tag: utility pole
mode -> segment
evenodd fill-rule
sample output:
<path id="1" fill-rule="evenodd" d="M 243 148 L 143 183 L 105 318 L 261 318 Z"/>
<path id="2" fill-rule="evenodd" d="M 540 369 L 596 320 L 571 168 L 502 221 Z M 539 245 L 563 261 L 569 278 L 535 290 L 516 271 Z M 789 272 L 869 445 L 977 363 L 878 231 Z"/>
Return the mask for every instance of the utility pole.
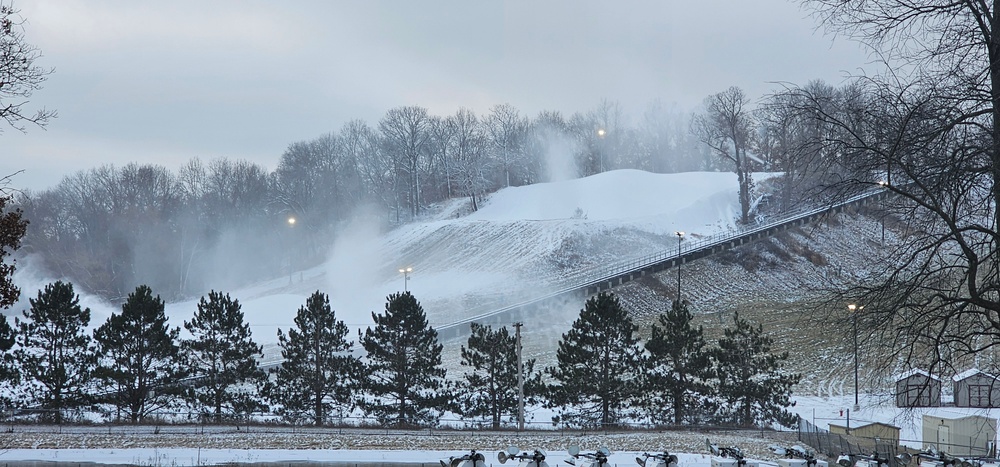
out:
<path id="1" fill-rule="evenodd" d="M 681 297 L 681 241 L 685 233 L 682 231 L 678 231 L 674 233 L 677 236 L 678 240 L 677 257 L 676 261 L 677 267 L 677 300 L 679 306 Z"/>
<path id="2" fill-rule="evenodd" d="M 857 323 L 858 315 L 864 308 L 864 306 L 858 306 L 854 304 L 849 304 L 848 308 L 852 316 L 854 332 L 854 371 L 855 393 L 855 402 L 854 409 L 859 411 L 859 380 L 858 375 L 859 371 L 858 354 L 858 330 Z"/>
<path id="3" fill-rule="evenodd" d="M 516 343 L 517 366 L 518 402 L 518 431 L 524 431 L 524 388 L 523 367 L 522 358 L 521 331 L 522 323 L 518 322 L 514 323 Z"/>

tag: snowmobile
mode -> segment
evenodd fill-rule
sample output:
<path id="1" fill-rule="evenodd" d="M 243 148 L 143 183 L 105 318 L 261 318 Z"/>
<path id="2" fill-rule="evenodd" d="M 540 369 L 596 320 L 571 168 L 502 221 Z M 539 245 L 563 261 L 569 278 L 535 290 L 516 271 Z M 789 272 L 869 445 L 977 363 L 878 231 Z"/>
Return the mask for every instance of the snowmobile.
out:
<path id="1" fill-rule="evenodd" d="M 520 452 L 519 448 L 511 445 L 506 452 L 502 451 L 498 453 L 498 459 L 500 463 L 504 464 L 507 460 L 514 459 L 519 461 L 518 467 L 549 467 L 545 461 L 546 455 L 545 450 L 536 449 L 531 453 L 525 452 Z"/>
<path id="2" fill-rule="evenodd" d="M 576 467 L 605 467 L 608 463 L 608 457 L 611 453 L 608 449 L 603 447 L 594 452 L 581 452 L 579 446 L 574 445 L 568 447 L 567 451 L 572 457 L 565 460 L 565 462 Z M 577 459 L 581 459 L 578 466 Z"/>
<path id="3" fill-rule="evenodd" d="M 641 457 L 636 457 L 636 462 L 642 467 L 647 467 L 647 461 L 652 458 L 656 461 L 649 467 L 678 467 L 678 457 L 665 451 L 661 453 L 650 454 L 644 452 Z"/>

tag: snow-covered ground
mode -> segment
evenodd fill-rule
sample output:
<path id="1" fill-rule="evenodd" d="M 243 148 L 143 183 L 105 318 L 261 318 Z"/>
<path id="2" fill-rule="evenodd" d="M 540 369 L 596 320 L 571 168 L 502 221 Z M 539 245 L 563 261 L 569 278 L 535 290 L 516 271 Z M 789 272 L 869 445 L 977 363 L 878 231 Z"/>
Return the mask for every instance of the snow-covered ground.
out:
<path id="1" fill-rule="evenodd" d="M 17 448 L 0 451 L 0 462 L 39 460 L 114 463 L 136 465 L 206 465 L 230 463 L 323 461 L 345 462 L 423 463 L 433 465 L 439 460 L 461 455 L 473 447 L 485 453 L 489 464 L 499 466 L 495 456 L 510 443 L 524 449 L 541 448 L 547 450 L 549 467 L 567 467 L 565 447 L 575 443 L 587 451 L 606 446 L 611 449 L 610 464 L 617 466 L 634 466 L 635 457 L 643 452 L 667 451 L 679 455 L 681 467 L 708 467 L 712 461 L 705 446 L 707 440 L 722 446 L 738 446 L 750 457 L 766 465 L 775 465 L 776 458 L 767 447 L 776 444 L 786 446 L 796 444 L 794 433 L 668 431 L 663 432 L 577 433 L 552 430 L 549 434 L 537 431 L 521 434 L 510 432 L 465 433 L 452 431 L 399 433 L 395 432 L 359 434 L 305 429 L 293 434 L 276 435 L 267 427 L 245 429 L 240 436 L 225 427 L 207 428 L 219 431 L 197 435 L 198 427 L 177 427 L 176 432 L 194 432 L 194 436 L 178 437 L 169 430 L 147 438 L 107 437 L 74 442 L 83 444 L 92 443 L 96 448 L 82 449 L 77 446 L 60 449 L 48 448 L 51 442 L 35 442 L 41 447 L 34 449 Z M 925 447 L 920 438 L 921 416 L 926 413 L 947 418 L 956 418 L 973 414 L 994 417 L 1000 415 L 998 410 L 943 408 L 902 410 L 887 404 L 884 396 L 861 393 L 859 411 L 853 411 L 853 395 L 840 397 L 795 397 L 795 412 L 823 429 L 830 423 L 846 425 L 849 410 L 851 427 L 855 427 L 877 421 L 901 427 L 902 444 L 917 449 Z M 44 427 L 32 428 L 24 427 L 6 437 L 31 434 L 20 432 L 28 430 L 46 431 Z M 226 438 L 242 448 L 196 447 L 226 444 Z M 79 427 L 73 431 L 100 433 L 101 427 Z M 171 436 L 177 437 L 176 447 L 169 447 Z M 110 449 L 104 445 L 118 442 L 118 448 Z M 294 448 L 274 448 L 293 444 Z M 245 445 L 261 446 L 254 450 Z"/>
<path id="2" fill-rule="evenodd" d="M 311 461 L 316 462 L 360 463 L 377 462 L 391 465 L 410 464 L 436 465 L 439 460 L 448 461 L 451 456 L 459 457 L 468 452 L 454 451 L 342 450 L 257 450 L 211 449 L 198 450 L 186 449 L 127 449 L 105 450 L 72 449 L 66 450 L 39 449 L 35 450 L 11 450 L 0 453 L 0 461 L 43 461 L 88 462 L 145 466 L 193 466 L 244 463 L 294 463 Z M 705 454 L 678 454 L 679 464 L 686 467 L 707 467 L 711 465 L 711 457 Z M 638 465 L 634 459 L 643 452 L 613 452 L 609 457 L 610 467 Z M 547 452 L 547 464 L 551 467 L 566 467 L 570 465 L 563 461 L 570 456 L 565 452 Z M 487 452 L 487 465 L 502 466 L 495 456 L 497 452 Z M 506 465 L 516 467 L 516 461 L 508 461 Z"/>

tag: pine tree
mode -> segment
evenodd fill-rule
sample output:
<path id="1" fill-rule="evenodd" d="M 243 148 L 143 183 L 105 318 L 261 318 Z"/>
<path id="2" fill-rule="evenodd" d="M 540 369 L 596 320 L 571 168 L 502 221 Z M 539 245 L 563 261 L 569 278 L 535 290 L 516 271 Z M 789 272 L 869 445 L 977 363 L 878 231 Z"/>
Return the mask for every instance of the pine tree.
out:
<path id="1" fill-rule="evenodd" d="M 423 308 L 410 292 L 391 294 L 387 299 L 384 314 L 371 313 L 376 327 L 366 329 L 360 341 L 367 353 L 365 391 L 374 398 L 358 401 L 366 413 L 375 415 L 380 423 L 398 426 L 420 426 L 437 424 L 437 414 L 443 409 L 448 399 L 443 390 L 446 371 L 441 365 L 441 354 L 443 346 L 437 342 L 437 332 L 429 326 Z"/>
<path id="2" fill-rule="evenodd" d="M 582 425 L 605 428 L 615 426 L 625 416 L 629 414 L 640 393 L 642 356 L 638 341 L 634 336 L 637 330 L 627 313 L 613 294 L 602 293 L 589 299 L 569 331 L 563 335 L 557 350 L 557 366 L 545 369 L 557 383 L 549 385 L 549 407 L 563 407 L 564 420 Z"/>
<path id="3" fill-rule="evenodd" d="M 20 383 L 20 371 L 16 364 L 13 354 L 9 352 L 13 347 L 16 342 L 16 337 L 14 329 L 9 324 L 5 315 L 0 314 L 0 355 L 0 382 L 15 384 Z M 4 403 L 10 402 L 7 397 L 0 395 L 0 400 Z"/>
<path id="4" fill-rule="evenodd" d="M 96 356 L 87 327 L 90 321 L 90 308 L 83 309 L 79 304 L 79 296 L 75 294 L 72 284 L 59 281 L 44 286 L 44 291 L 39 291 L 37 298 L 29 299 L 30 309 L 23 311 L 24 321 L 16 320 L 19 331 L 19 348 L 14 354 L 26 379 L 32 382 L 27 391 L 43 409 L 51 410 L 56 424 L 61 424 L 64 410 L 84 405 L 87 401 L 93 371 L 96 364 Z"/>
<path id="5" fill-rule="evenodd" d="M 723 418 L 740 426 L 748 427 L 776 422 L 786 426 L 793 426 L 797 416 L 785 410 L 795 404 L 790 401 L 791 389 L 800 380 L 800 375 L 785 373 L 781 367 L 788 358 L 788 352 L 777 354 L 772 353 L 773 338 L 763 334 L 762 325 L 753 326 L 749 321 L 740 319 L 737 312 L 734 316 L 734 328 L 725 329 L 723 338 L 719 340 L 719 347 L 714 354 L 717 364 L 718 394 L 722 401 L 721 414 Z"/>
<path id="6" fill-rule="evenodd" d="M 329 415 L 338 408 L 350 411 L 352 407 L 352 400 L 360 373 L 360 362 L 349 353 L 352 343 L 345 339 L 349 331 L 345 323 L 337 319 L 326 294 L 316 291 L 307 300 L 305 306 L 300 307 L 294 320 L 297 328 L 289 329 L 287 336 L 278 329 L 278 338 L 284 360 L 276 373 L 276 379 L 270 390 L 271 398 L 282 405 L 277 411 L 291 420 L 305 414 L 310 414 L 315 426 L 323 425 Z"/>
<path id="7" fill-rule="evenodd" d="M 645 344 L 647 354 L 644 388 L 645 395 L 644 404 L 647 412 L 655 422 L 667 421 L 670 414 L 674 424 L 681 424 L 686 414 L 685 408 L 698 403 L 698 396 L 711 395 L 712 389 L 707 381 L 712 377 L 710 353 L 706 346 L 702 327 L 692 327 L 692 318 L 687 302 L 674 301 L 670 310 L 659 315 L 658 320 L 651 326 L 651 336 Z"/>
<path id="8" fill-rule="evenodd" d="M 18 301 L 20 294 L 20 290 L 13 281 L 13 275 L 16 269 L 16 259 L 7 257 L 20 248 L 22 238 L 26 235 L 28 220 L 22 219 L 23 211 L 18 208 L 11 209 L 6 206 L 12 202 L 13 198 L 0 189 L 0 309 L 7 309 Z M 0 177 L 0 186 L 7 180 L 9 176 Z M 5 55 L 0 61 L 10 59 Z M 4 12 L 0 8 L 0 18 Z M 4 113 L 1 109 L 0 116 Z"/>
<path id="9" fill-rule="evenodd" d="M 9 308 L 19 300 L 20 290 L 13 280 L 13 275 L 16 269 L 16 259 L 7 257 L 20 248 L 21 242 L 27 231 L 28 220 L 22 218 L 23 211 L 18 208 L 11 209 L 7 206 L 13 199 L 4 190 L 0 189 L 0 310 Z M 15 366 L 13 356 L 9 351 L 15 343 L 14 332 L 5 315 L 0 315 L 0 373 L 0 382 L 18 383 L 20 374 Z M 10 180 L 10 175 L 0 176 L 0 187 Z M 0 11 L 0 18 L 4 13 Z M 7 399 L 1 395 L 0 399 Z"/>
<path id="10" fill-rule="evenodd" d="M 471 323 L 471 334 L 467 341 L 468 347 L 461 346 L 461 365 L 471 367 L 472 371 L 464 374 L 461 384 L 455 386 L 455 395 L 458 400 L 460 414 L 466 417 L 488 417 L 491 421 L 493 429 L 498 429 L 503 420 L 516 420 L 518 407 L 517 349 L 515 336 L 510 335 L 506 327 L 494 330 L 489 326 Z M 522 362 L 526 394 L 532 394 L 534 388 L 540 386 L 540 375 L 534 372 L 535 359 L 529 359 Z"/>
<path id="11" fill-rule="evenodd" d="M 212 291 L 208 295 L 208 299 L 201 297 L 192 321 L 183 323 L 184 328 L 192 335 L 192 339 L 183 341 L 181 345 L 192 373 L 200 376 L 199 383 L 190 394 L 193 401 L 210 410 L 216 423 L 220 423 L 224 413 L 235 414 L 240 412 L 237 407 L 245 397 L 253 397 L 250 388 L 259 388 L 267 375 L 258 367 L 257 361 L 262 357 L 262 347 L 253 341 L 249 325 L 245 322 L 239 301 L 232 299 L 228 294 Z"/>
<path id="12" fill-rule="evenodd" d="M 153 297 L 149 286 L 142 285 L 129 295 L 123 306 L 121 314 L 112 314 L 105 323 L 94 331 L 94 338 L 98 345 L 99 364 L 95 374 L 106 383 L 112 386 L 110 400 L 117 407 L 119 416 L 123 409 L 132 423 L 137 423 L 154 411 L 168 406 L 175 401 L 180 389 L 176 383 L 186 375 L 178 345 L 179 327 L 169 329 L 164 311 L 164 302 L 159 296 Z"/>

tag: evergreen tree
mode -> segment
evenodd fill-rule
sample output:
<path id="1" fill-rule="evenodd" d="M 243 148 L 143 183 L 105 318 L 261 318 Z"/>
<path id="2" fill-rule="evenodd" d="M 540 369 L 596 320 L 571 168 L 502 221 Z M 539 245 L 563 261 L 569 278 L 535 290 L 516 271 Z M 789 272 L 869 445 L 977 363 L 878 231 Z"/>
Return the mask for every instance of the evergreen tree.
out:
<path id="1" fill-rule="evenodd" d="M 20 248 L 22 238 L 26 235 L 28 221 L 22 218 L 23 211 L 18 208 L 10 209 L 7 204 L 13 201 L 12 196 L 7 196 L 5 191 L 0 189 L 0 309 L 7 309 L 18 301 L 20 294 L 20 290 L 14 282 L 13 275 L 16 269 L 16 259 L 10 256 Z M 0 188 L 9 180 L 9 175 L 0 177 Z M 6 56 L 0 56 L 0 69 L 3 69 L 2 62 L 10 58 Z M 4 10 L 0 5 L 0 19 L 4 16 Z M 0 116 L 5 112 L 1 109 Z"/>
<path id="2" fill-rule="evenodd" d="M 15 384 L 20 383 L 20 373 L 15 362 L 13 354 L 9 352 L 16 342 L 16 337 L 14 329 L 9 324 L 5 315 L 0 314 L 0 382 Z M 9 402 L 6 396 L 0 396 L 0 401 Z"/>
<path id="3" fill-rule="evenodd" d="M 488 417 L 491 421 L 493 429 L 498 429 L 502 420 L 516 420 L 518 407 L 517 347 L 516 338 L 509 333 L 506 327 L 495 330 L 488 326 L 471 323 L 471 334 L 467 341 L 468 347 L 461 346 L 461 365 L 471 367 L 472 371 L 464 374 L 462 383 L 455 387 L 455 395 L 458 399 L 459 411 L 464 417 Z M 541 385 L 540 374 L 534 373 L 535 358 L 522 361 L 525 393 L 531 395 Z"/>
<path id="4" fill-rule="evenodd" d="M 698 403 L 698 396 L 711 394 L 712 387 L 706 382 L 712 377 L 710 353 L 706 346 L 702 327 L 692 327 L 692 318 L 687 302 L 673 301 L 671 309 L 667 312 L 659 315 L 657 322 L 652 325 L 650 339 L 644 344 L 648 355 L 644 382 L 645 394 L 644 407 L 654 422 L 669 421 L 671 414 L 673 424 L 681 424 L 686 414 L 685 408 Z"/>
<path id="5" fill-rule="evenodd" d="M 374 398 L 358 401 L 366 413 L 375 415 L 380 423 L 398 426 L 419 426 L 436 424 L 437 416 L 434 411 L 440 412 L 448 399 L 442 390 L 446 371 L 441 365 L 441 354 L 443 346 L 437 342 L 437 332 L 429 326 L 423 308 L 409 291 L 388 296 L 384 314 L 371 313 L 376 327 L 366 329 L 360 341 L 367 353 L 365 391 Z"/>
<path id="6" fill-rule="evenodd" d="M 197 311 L 190 322 L 184 322 L 184 328 L 192 335 L 192 339 L 183 341 L 181 345 L 192 373 L 200 375 L 200 381 L 191 393 L 192 400 L 211 411 L 216 423 L 220 423 L 224 412 L 232 414 L 241 412 L 238 407 L 245 397 L 253 398 L 250 389 L 260 387 L 266 376 L 256 363 L 262 356 L 262 347 L 253 341 L 249 325 L 245 322 L 239 301 L 233 299 L 227 294 L 211 291 L 207 299 L 202 296 L 197 306 Z"/>
<path id="7" fill-rule="evenodd" d="M 724 420 L 746 427 L 775 422 L 791 427 L 796 421 L 796 416 L 785 409 L 795 405 L 790 401 L 791 389 L 800 380 L 800 375 L 785 373 L 781 367 L 788 357 L 788 352 L 777 354 L 772 353 L 773 338 L 763 334 L 762 325 L 753 326 L 749 321 L 740 319 L 738 312 L 734 316 L 734 328 L 726 328 L 714 355 L 718 365 L 715 371 L 718 379 L 718 394 L 722 401 L 720 413 Z"/>
<path id="8" fill-rule="evenodd" d="M 276 373 L 276 379 L 270 390 L 272 400 L 280 402 L 279 413 L 289 418 L 296 418 L 303 414 L 310 414 L 315 425 L 322 425 L 335 408 L 350 410 L 360 371 L 360 363 L 350 352 L 352 343 L 345 339 L 349 331 L 345 323 L 337 319 L 326 294 L 316 291 L 307 300 L 305 306 L 300 307 L 294 320 L 297 328 L 289 329 L 287 337 L 279 328 L 278 338 L 284 360 Z"/>
<path id="9" fill-rule="evenodd" d="M 548 387 L 550 407 L 563 407 L 564 419 L 571 423 L 604 428 L 615 426 L 624 416 L 631 415 L 630 411 L 640 394 L 642 356 L 638 341 L 635 337 L 637 328 L 613 294 L 602 293 L 589 299 L 569 331 L 563 335 L 557 350 L 557 366 L 547 368 L 547 372 L 558 382 Z"/>
<path id="10" fill-rule="evenodd" d="M 22 218 L 23 211 L 18 208 L 11 209 L 7 206 L 13 199 L 3 188 L 10 179 L 10 175 L 0 176 L 0 310 L 9 308 L 19 300 L 20 290 L 13 281 L 13 275 L 16 269 L 16 259 L 7 257 L 20 248 L 21 242 L 27 231 L 28 220 Z M 14 365 L 13 356 L 9 351 L 15 343 L 14 331 L 8 322 L 5 315 L 0 315 L 0 382 L 7 382 L 15 384 L 19 381 L 19 373 Z M 0 6 L 0 18 L 4 12 Z"/>
<path id="11" fill-rule="evenodd" d="M 16 320 L 19 331 L 19 348 L 14 355 L 26 379 L 32 382 L 27 391 L 43 409 L 51 410 L 56 424 L 62 424 L 63 410 L 83 405 L 87 402 L 93 370 L 96 364 L 96 357 L 91 338 L 86 329 L 90 321 L 90 308 L 83 309 L 79 304 L 79 296 L 75 294 L 72 284 L 59 281 L 44 286 L 44 291 L 39 291 L 37 297 L 29 300 L 31 307 L 23 312 L 25 321 Z"/>
<path id="12" fill-rule="evenodd" d="M 129 295 L 123 306 L 121 314 L 112 314 L 105 323 L 93 332 L 98 346 L 99 364 L 95 374 L 113 388 L 110 399 L 117 409 L 118 419 L 124 409 L 132 423 L 137 423 L 154 411 L 168 406 L 175 401 L 180 389 L 176 382 L 186 376 L 178 344 L 179 328 L 169 329 L 164 311 L 164 302 L 158 295 L 154 298 L 148 286 L 142 285 Z"/>

